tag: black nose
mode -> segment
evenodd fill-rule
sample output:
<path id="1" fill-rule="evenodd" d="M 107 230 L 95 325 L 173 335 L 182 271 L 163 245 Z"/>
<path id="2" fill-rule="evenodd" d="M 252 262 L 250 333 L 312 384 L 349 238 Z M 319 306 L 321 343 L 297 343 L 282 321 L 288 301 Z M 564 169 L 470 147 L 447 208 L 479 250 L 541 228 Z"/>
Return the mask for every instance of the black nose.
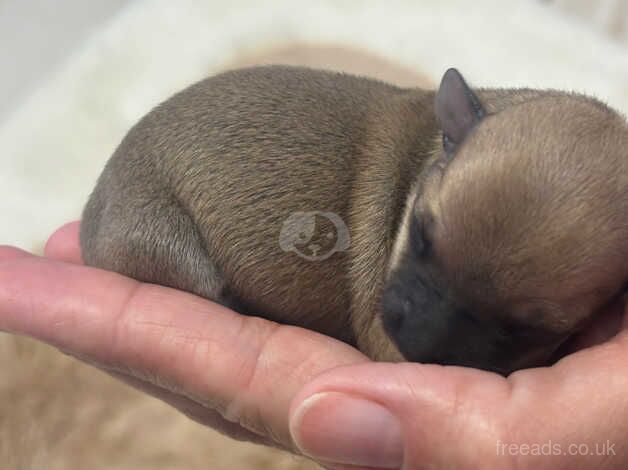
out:
<path id="1" fill-rule="evenodd" d="M 403 292 L 403 290 L 396 286 L 391 286 L 385 290 L 382 300 L 382 307 L 384 324 L 388 331 L 392 333 L 397 332 L 403 328 L 405 323 L 412 312 L 414 307 L 413 302 L 410 296 Z"/>

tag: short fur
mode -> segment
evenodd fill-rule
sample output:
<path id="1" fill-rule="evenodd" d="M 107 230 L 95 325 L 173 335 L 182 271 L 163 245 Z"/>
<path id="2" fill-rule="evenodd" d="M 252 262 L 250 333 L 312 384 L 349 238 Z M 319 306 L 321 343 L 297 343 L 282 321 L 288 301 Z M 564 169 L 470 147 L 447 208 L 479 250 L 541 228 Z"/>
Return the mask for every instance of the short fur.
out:
<path id="1" fill-rule="evenodd" d="M 455 70 L 447 73 L 439 90 L 405 89 L 370 79 L 300 67 L 268 66 L 229 71 L 195 84 L 154 109 L 130 131 L 105 167 L 83 215 L 81 240 L 85 262 L 143 280 L 186 290 L 246 312 L 320 331 L 354 344 L 375 359 L 394 360 L 407 359 L 468 365 L 505 372 L 543 360 L 570 333 L 627 283 L 627 168 L 628 128 L 618 115 L 593 99 L 551 91 L 521 90 L 486 90 L 473 93 Z M 280 247 L 281 225 L 297 212 L 336 213 L 349 229 L 350 247 L 322 261 L 310 261 Z M 429 258 L 415 254 L 417 245 L 429 244 Z M 520 342 L 510 328 L 525 329 L 526 341 Z"/>

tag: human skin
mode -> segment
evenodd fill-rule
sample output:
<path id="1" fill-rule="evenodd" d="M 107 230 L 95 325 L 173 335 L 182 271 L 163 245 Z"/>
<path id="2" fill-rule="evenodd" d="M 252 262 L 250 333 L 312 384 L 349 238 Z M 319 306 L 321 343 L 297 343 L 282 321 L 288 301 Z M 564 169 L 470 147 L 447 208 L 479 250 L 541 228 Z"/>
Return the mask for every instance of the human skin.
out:
<path id="1" fill-rule="evenodd" d="M 239 439 L 267 444 L 311 457 L 326 467 L 359 469 L 378 468 L 620 469 L 628 466 L 628 335 L 624 318 L 626 298 L 619 299 L 583 334 L 571 344 L 571 352 L 551 367 L 517 371 L 506 378 L 489 372 L 458 367 L 407 363 L 395 364 L 370 362 L 362 353 L 339 341 L 310 331 L 239 314 L 190 294 L 159 286 L 144 284 L 117 274 L 82 266 L 78 242 L 78 222 L 60 228 L 49 241 L 43 258 L 12 247 L 0 247 L 0 330 L 30 336 L 52 345 L 168 403 L 199 422 Z M 553 455 L 534 455 L 534 449 L 551 442 Z"/>

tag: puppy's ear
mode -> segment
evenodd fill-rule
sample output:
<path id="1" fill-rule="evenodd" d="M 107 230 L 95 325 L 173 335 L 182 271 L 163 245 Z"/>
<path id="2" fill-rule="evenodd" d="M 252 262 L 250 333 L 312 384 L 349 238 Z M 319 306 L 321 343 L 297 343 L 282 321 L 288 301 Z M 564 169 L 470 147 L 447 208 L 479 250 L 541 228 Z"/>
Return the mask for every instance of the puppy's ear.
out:
<path id="1" fill-rule="evenodd" d="M 463 141 L 466 136 L 480 121 L 486 114 L 478 98 L 469 87 L 460 73 L 455 68 L 450 68 L 445 72 L 435 98 L 435 113 L 443 133 L 443 143 L 446 153 L 452 153 L 459 144 Z"/>

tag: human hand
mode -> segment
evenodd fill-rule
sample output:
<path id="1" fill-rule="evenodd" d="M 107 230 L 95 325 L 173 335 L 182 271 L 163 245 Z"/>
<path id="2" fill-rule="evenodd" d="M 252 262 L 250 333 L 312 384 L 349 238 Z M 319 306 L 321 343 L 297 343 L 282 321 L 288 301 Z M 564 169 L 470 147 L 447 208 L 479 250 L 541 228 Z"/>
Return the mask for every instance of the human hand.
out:
<path id="1" fill-rule="evenodd" d="M 628 430 L 628 336 L 623 332 L 603 344 L 571 354 L 552 367 L 521 371 L 504 378 L 484 371 L 431 365 L 371 363 L 365 356 L 345 344 L 313 332 L 240 315 L 196 296 L 159 286 L 147 285 L 115 274 L 79 265 L 78 224 L 71 224 L 58 231 L 47 244 L 45 259 L 8 247 L 0 248 L 0 330 L 29 335 L 51 344 L 167 402 L 194 419 L 237 438 L 276 446 L 311 456 L 329 468 L 592 468 L 625 468 L 628 458 L 624 443 Z M 549 456 L 521 455 L 523 446 L 550 442 L 567 454 Z M 607 455 L 570 455 L 569 445 L 587 444 L 592 454 L 608 441 Z M 607 318 L 620 319 L 620 303 Z M 518 446 L 517 456 L 499 444 Z"/>

